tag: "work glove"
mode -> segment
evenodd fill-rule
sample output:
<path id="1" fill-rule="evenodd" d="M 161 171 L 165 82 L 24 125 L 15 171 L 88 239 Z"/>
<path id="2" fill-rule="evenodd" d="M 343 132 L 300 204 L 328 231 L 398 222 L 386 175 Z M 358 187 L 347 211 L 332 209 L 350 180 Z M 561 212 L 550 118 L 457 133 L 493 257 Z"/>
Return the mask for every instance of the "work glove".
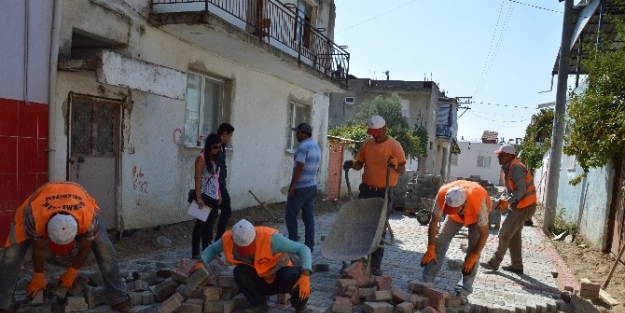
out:
<path id="1" fill-rule="evenodd" d="M 499 201 L 498 208 L 497 208 L 500 212 L 504 212 L 508 207 L 511 204 L 504 198 L 500 198 Z"/>
<path id="2" fill-rule="evenodd" d="M 204 263 L 202 262 L 198 262 L 194 267 L 192 271 L 192 272 L 196 272 L 195 271 L 200 269 L 203 267 L 204 267 Z"/>
<path id="3" fill-rule="evenodd" d="M 472 271 L 474 267 L 474 266 L 478 259 L 478 255 L 474 253 L 471 253 L 470 255 L 466 257 L 464 264 L 463 263 L 462 274 L 465 276 L 470 275 Z"/>
<path id="4" fill-rule="evenodd" d="M 65 272 L 65 273 L 61 275 L 60 280 L 60 287 L 63 288 L 67 289 L 71 288 L 76 277 L 78 273 L 78 270 L 72 267 L 69 267 Z"/>
<path id="5" fill-rule="evenodd" d="M 300 287 L 299 288 L 299 296 L 300 300 L 309 298 L 310 292 L 310 277 L 306 275 L 300 275 L 300 277 L 297 281 L 293 287 L 293 289 Z"/>
<path id="6" fill-rule="evenodd" d="M 33 277 L 29 283 L 28 283 L 26 291 L 29 298 L 32 299 L 36 296 L 38 292 L 44 289 L 46 285 L 45 276 L 43 272 L 34 272 Z"/>
<path id="7" fill-rule="evenodd" d="M 421 267 L 425 267 L 427 265 L 431 262 L 437 263 L 436 256 L 435 245 L 433 244 L 429 244 L 426 252 L 424 255 L 421 260 Z"/>
<path id="8" fill-rule="evenodd" d="M 343 170 L 348 170 L 352 168 L 353 164 L 353 160 L 348 160 L 344 162 L 343 166 Z"/>

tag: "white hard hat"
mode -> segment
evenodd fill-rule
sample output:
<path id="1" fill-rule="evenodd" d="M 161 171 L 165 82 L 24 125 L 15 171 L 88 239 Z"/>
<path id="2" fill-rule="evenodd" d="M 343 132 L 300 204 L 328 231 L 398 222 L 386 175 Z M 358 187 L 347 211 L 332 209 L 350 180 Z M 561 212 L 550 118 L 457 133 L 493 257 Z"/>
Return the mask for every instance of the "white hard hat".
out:
<path id="1" fill-rule="evenodd" d="M 49 239 L 53 242 L 58 245 L 66 245 L 72 243 L 76 236 L 77 236 L 78 226 L 77 222 L 74 217 L 68 214 L 55 214 L 48 222 L 47 227 L 47 231 Z"/>
<path id="2" fill-rule="evenodd" d="M 449 206 L 450 207 L 455 208 L 459 207 L 465 203 L 467 198 L 466 193 L 464 189 L 460 187 L 452 187 L 446 192 L 445 197 L 445 205 Z"/>
<path id="3" fill-rule="evenodd" d="M 250 222 L 245 219 L 242 219 L 236 223 L 232 228 L 232 234 L 234 243 L 238 246 L 243 247 L 249 246 L 254 241 L 256 234 L 254 226 Z"/>

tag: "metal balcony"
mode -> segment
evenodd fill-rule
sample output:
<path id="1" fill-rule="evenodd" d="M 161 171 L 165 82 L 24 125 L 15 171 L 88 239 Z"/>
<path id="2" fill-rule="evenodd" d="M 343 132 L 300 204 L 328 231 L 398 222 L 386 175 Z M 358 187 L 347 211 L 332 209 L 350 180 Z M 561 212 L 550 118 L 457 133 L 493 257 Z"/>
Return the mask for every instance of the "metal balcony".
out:
<path id="1" fill-rule="evenodd" d="M 151 0 L 151 14 L 191 12 L 204 11 L 207 16 L 216 16 L 242 30 L 256 36 L 269 45 L 297 59 L 297 63 L 308 65 L 329 79 L 346 87 L 348 80 L 350 54 L 343 48 L 321 33 L 326 29 L 317 29 L 304 19 L 303 12 L 293 5 L 283 3 L 277 0 Z"/>

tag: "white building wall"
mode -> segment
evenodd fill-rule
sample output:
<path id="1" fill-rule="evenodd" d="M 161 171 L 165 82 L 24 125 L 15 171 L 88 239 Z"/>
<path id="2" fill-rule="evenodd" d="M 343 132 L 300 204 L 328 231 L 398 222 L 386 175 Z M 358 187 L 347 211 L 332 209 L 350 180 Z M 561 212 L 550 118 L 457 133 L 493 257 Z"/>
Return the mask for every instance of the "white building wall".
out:
<path id="1" fill-rule="evenodd" d="M 499 144 L 494 144 L 470 142 L 458 142 L 461 152 L 458 156 L 458 160 L 457 165 L 451 164 L 450 180 L 454 180 L 458 177 L 468 178 L 472 175 L 479 175 L 482 179 L 486 179 L 495 185 L 499 185 L 501 166 L 499 165 L 494 151 L 499 148 Z M 479 156 L 491 157 L 489 167 L 477 167 Z"/>
<path id="2" fill-rule="evenodd" d="M 128 50 L 133 57 L 184 72 L 194 69 L 232 81 L 230 110 L 228 122 L 236 128 L 228 155 L 228 186 L 234 210 L 259 205 L 247 191 L 252 190 L 261 200 L 269 203 L 285 201 L 293 164 L 293 153 L 287 150 L 287 137 L 291 131 L 289 127 L 289 102 L 293 100 L 311 107 L 311 124 L 313 128 L 313 137 L 322 149 L 323 159 L 320 167 L 318 188 L 325 191 L 328 156 L 326 152 L 329 97 L 275 77 L 186 43 L 162 31 L 149 26 L 142 20 L 133 18 L 129 36 L 130 46 Z M 123 117 L 123 142 L 125 148 L 120 157 L 118 208 L 124 228 L 132 229 L 176 222 L 189 219 L 186 213 L 186 193 L 193 185 L 194 160 L 201 149 L 185 147 L 180 136 L 180 131 L 184 129 L 185 117 L 185 101 L 167 98 L 143 92 L 96 83 L 94 72 L 67 73 L 62 71 L 58 77 L 58 97 L 59 109 L 49 114 L 56 114 L 58 120 L 56 150 L 60 156 L 67 155 L 67 98 L 70 91 L 91 95 L 119 99 L 127 96 Z M 133 168 L 140 168 L 148 185 L 146 193 L 133 188 Z M 57 172 L 64 173 L 66 168 L 65 158 L 59 157 L 63 161 L 56 164 Z"/>
<path id="3" fill-rule="evenodd" d="M 24 0 L 20 1 L 3 1 L 0 5 L 0 49 L 0 98 L 24 100 L 40 103 L 48 103 L 48 73 L 49 67 L 51 35 L 53 5 L 55 1 L 43 0 Z M 24 98 L 24 80 L 25 66 L 27 67 L 28 79 L 28 95 Z M 28 30 L 28 51 L 27 55 L 24 43 L 26 30 Z M 27 17 L 25 13 L 28 1 L 29 13 Z M 23 64 L 25 59 L 28 59 L 27 65 Z"/>

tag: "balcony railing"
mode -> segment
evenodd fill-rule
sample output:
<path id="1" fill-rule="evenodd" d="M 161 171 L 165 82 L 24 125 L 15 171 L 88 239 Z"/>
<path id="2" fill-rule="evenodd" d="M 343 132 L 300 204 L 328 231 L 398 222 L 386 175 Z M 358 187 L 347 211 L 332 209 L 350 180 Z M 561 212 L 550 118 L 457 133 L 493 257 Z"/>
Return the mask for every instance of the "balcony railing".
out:
<path id="1" fill-rule="evenodd" d="M 277 0 L 151 0 L 152 12 L 160 6 L 167 7 L 168 12 L 199 11 L 195 5 L 193 10 L 182 6 L 204 3 L 203 11 L 212 13 L 223 18 L 225 13 L 236 18 L 243 29 L 252 33 L 271 45 L 293 56 L 300 62 L 308 64 L 328 77 L 347 86 L 350 55 L 345 49 L 337 45 L 322 33 L 323 29 L 314 28 L 306 19 L 302 11 L 292 4 L 285 4 Z"/>

